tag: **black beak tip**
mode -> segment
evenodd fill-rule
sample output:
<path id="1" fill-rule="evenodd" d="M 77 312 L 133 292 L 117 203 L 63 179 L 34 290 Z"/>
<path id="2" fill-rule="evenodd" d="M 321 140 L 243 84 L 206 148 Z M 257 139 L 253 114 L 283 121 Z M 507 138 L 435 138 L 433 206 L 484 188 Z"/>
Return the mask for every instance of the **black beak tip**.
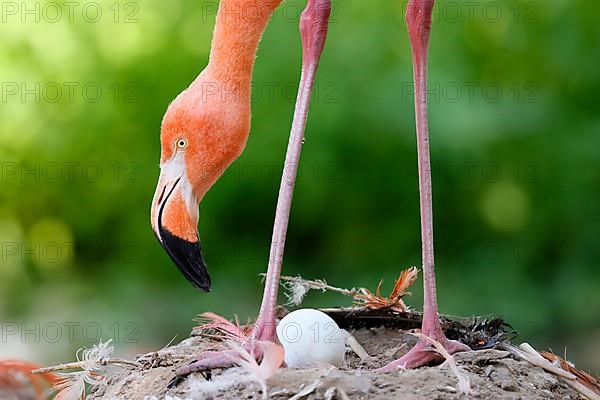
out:
<path id="1" fill-rule="evenodd" d="M 160 229 L 161 243 L 171 258 L 178 268 L 190 283 L 195 287 L 206 292 L 210 292 L 211 284 L 211 279 L 208 272 L 207 267 L 201 255 L 201 250 L 199 242 L 190 242 L 175 235 L 162 227 Z"/>
<path id="2" fill-rule="evenodd" d="M 193 283 L 192 284 L 197 288 L 207 293 L 210 293 L 211 291 L 211 285 L 210 278 L 208 284 L 201 285 L 197 285 Z"/>

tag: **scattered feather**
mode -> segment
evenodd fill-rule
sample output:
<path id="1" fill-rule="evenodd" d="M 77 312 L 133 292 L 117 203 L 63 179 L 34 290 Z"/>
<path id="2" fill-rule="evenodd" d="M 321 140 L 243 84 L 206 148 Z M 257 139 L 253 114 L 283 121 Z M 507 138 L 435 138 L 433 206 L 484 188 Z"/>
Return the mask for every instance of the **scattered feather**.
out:
<path id="1" fill-rule="evenodd" d="M 252 382 L 247 374 L 240 375 L 241 368 L 234 367 L 224 370 L 220 375 L 209 380 L 200 375 L 188 377 L 189 387 L 189 393 L 202 393 L 206 395 L 215 393 L 227 390 L 236 385 Z"/>
<path id="2" fill-rule="evenodd" d="M 286 304 L 292 306 L 297 306 L 301 305 L 306 295 L 310 290 L 310 286 L 306 282 L 302 280 L 296 280 L 292 281 L 284 282 L 285 293 L 288 300 Z"/>
<path id="3" fill-rule="evenodd" d="M 54 400 L 76 400 L 85 399 L 86 385 L 96 386 L 105 379 L 103 373 L 110 357 L 114 350 L 114 347 L 110 345 L 111 339 L 106 342 L 97 344 L 90 349 L 79 349 L 76 354 L 80 371 L 64 372 L 58 372 L 59 380 L 55 386 L 59 391 Z"/>
<path id="4" fill-rule="evenodd" d="M 440 342 L 428 336 L 419 333 L 415 335 L 425 339 L 432 344 L 436 352 L 446 359 L 444 365 L 448 365 L 456 377 L 458 381 L 457 389 L 459 394 L 472 395 L 473 393 L 468 376 L 461 372 L 458 367 L 455 359 L 445 348 Z"/>
<path id="5" fill-rule="evenodd" d="M 36 375 L 32 374 L 32 370 L 39 368 L 38 365 L 23 361 L 11 360 L 0 361 L 0 389 L 5 395 L 9 395 L 14 398 L 19 398 L 23 391 L 27 391 L 35 396 L 35 400 L 44 400 L 49 398 L 48 389 L 58 382 L 58 377 L 54 374 L 50 372 L 44 374 Z"/>
<path id="6" fill-rule="evenodd" d="M 241 325 L 237 316 L 235 318 L 235 322 L 232 322 L 223 317 L 211 312 L 206 312 L 199 315 L 195 322 L 200 322 L 200 325 L 194 328 L 194 334 L 208 338 L 226 341 L 234 341 L 240 343 L 246 343 L 250 336 L 253 327 L 251 324 Z"/>
<path id="7" fill-rule="evenodd" d="M 257 345 L 262 353 L 262 359 L 259 365 L 254 355 L 250 353 L 239 344 L 235 342 L 228 342 L 229 347 L 239 355 L 239 359 L 233 361 L 243 368 L 253 380 L 260 384 L 263 392 L 263 398 L 268 399 L 268 393 L 267 380 L 276 373 L 283 363 L 284 359 L 284 350 L 282 346 L 271 342 L 258 342 Z"/>
<path id="8" fill-rule="evenodd" d="M 418 269 L 415 267 L 411 267 L 401 272 L 390 295 L 387 297 L 381 295 L 381 286 L 384 280 L 380 280 L 375 293 L 373 293 L 367 289 L 363 288 L 360 289 L 358 294 L 355 295 L 355 304 L 364 308 L 375 310 L 380 309 L 390 309 L 399 312 L 406 312 L 408 308 L 402 299 L 405 296 L 411 294 L 407 290 L 416 280 L 418 276 Z"/>
<path id="9" fill-rule="evenodd" d="M 317 389 L 323 385 L 323 383 L 321 379 L 317 379 L 309 385 L 306 386 L 301 390 L 289 399 L 290 400 L 298 400 L 311 394 L 317 390 Z"/>
<path id="10" fill-rule="evenodd" d="M 190 380 L 190 391 L 194 392 L 209 393 L 213 393 L 228 389 L 233 386 L 245 383 L 256 382 L 260 384 L 263 394 L 263 398 L 268 398 L 268 391 L 267 380 L 274 375 L 283 362 L 284 356 L 283 348 L 279 345 L 269 342 L 259 342 L 255 344 L 257 352 L 262 355 L 262 359 L 259 364 L 256 360 L 256 355 L 250 353 L 241 345 L 237 342 L 228 340 L 227 345 L 236 354 L 231 360 L 240 367 L 238 368 L 229 368 L 216 378 L 209 381 L 197 378 Z M 246 372 L 245 374 L 240 374 L 240 370 Z"/>
<path id="11" fill-rule="evenodd" d="M 350 379 L 343 377 L 344 373 L 334 367 L 329 367 L 325 370 L 321 370 L 320 377 L 309 384 L 303 385 L 295 395 L 289 398 L 289 400 L 298 400 L 311 395 L 317 391 L 325 391 L 325 394 L 329 392 L 331 388 L 335 388 L 336 398 L 343 400 L 348 400 L 348 396 L 346 393 L 352 392 L 353 393 L 358 392 L 364 395 L 370 392 L 374 382 L 371 379 L 356 372 L 354 376 Z"/>

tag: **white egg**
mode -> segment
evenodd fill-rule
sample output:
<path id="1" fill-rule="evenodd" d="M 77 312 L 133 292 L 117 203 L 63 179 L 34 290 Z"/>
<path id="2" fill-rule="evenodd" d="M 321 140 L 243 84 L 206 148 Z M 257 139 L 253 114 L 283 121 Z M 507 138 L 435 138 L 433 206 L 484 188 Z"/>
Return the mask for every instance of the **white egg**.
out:
<path id="1" fill-rule="evenodd" d="M 323 312 L 313 309 L 301 309 L 292 312 L 283 318 L 277 326 L 277 335 L 285 351 L 285 362 L 289 368 L 299 368 L 324 363 L 339 366 L 344 362 L 345 346 L 345 332 L 341 330 L 334 320 Z"/>

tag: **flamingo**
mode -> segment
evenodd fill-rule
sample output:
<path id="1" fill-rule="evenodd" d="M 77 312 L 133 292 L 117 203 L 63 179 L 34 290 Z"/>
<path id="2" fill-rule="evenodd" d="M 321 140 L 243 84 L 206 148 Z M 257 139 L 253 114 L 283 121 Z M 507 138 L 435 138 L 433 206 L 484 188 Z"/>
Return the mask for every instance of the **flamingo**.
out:
<path id="1" fill-rule="evenodd" d="M 222 0 L 219 8 L 208 67 L 169 106 L 161 127 L 161 171 L 151 210 L 152 227 L 161 244 L 181 271 L 194 286 L 207 292 L 210 288 L 210 278 L 201 255 L 197 228 L 199 203 L 210 188 L 245 148 L 250 128 L 250 86 L 255 54 L 261 37 L 270 16 L 282 0 L 274 0 L 258 4 L 253 0 Z M 464 344 L 446 339 L 440 324 L 437 299 L 434 262 L 432 196 L 427 111 L 427 61 L 434 0 L 409 0 L 406 16 L 413 62 L 418 159 L 424 288 L 423 337 L 406 355 L 382 368 L 383 373 L 398 368 L 415 368 L 441 358 L 430 344 L 430 338 L 443 345 L 449 353 L 470 350 Z M 313 84 L 325 42 L 331 5 L 329 0 L 309 0 L 300 22 L 303 52 L 302 71 L 299 90 L 277 205 L 269 262 L 261 307 L 251 335 L 252 341 L 275 341 L 275 309 L 284 248 L 295 180 Z M 193 363 L 178 370 L 178 374 L 184 375 L 198 370 L 230 365 L 232 356 L 226 352 L 204 352 Z M 225 9 L 242 9 L 250 5 L 258 11 L 240 18 L 227 18 Z"/>
<path id="2" fill-rule="evenodd" d="M 170 104 L 162 121 L 160 174 L 151 209 L 151 223 L 158 240 L 184 276 L 198 289 L 209 291 L 211 282 L 201 251 L 197 228 L 199 204 L 213 184 L 221 177 L 226 169 L 244 151 L 250 130 L 252 70 L 259 42 L 271 15 L 283 0 L 221 0 L 217 16 L 208 65 L 190 85 Z M 300 20 L 303 59 L 300 84 L 279 193 L 262 304 L 248 344 L 252 353 L 260 357 L 260 348 L 251 344 L 263 341 L 276 342 L 276 329 L 275 311 L 282 261 L 295 181 L 314 79 L 325 43 L 331 6 L 329 0 L 309 0 Z M 190 365 L 178 369 L 178 374 L 185 375 L 198 370 L 231 365 L 232 355 L 230 351 L 201 353 Z"/>

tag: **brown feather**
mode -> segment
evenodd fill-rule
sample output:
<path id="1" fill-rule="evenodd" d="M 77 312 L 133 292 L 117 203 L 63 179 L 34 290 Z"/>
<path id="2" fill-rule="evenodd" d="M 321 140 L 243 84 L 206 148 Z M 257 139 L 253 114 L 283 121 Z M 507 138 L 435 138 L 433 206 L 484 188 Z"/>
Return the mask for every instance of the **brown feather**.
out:
<path id="1" fill-rule="evenodd" d="M 406 290 L 416 281 L 418 274 L 418 269 L 415 267 L 411 267 L 401 272 L 389 297 L 382 296 L 381 293 L 382 279 L 379 283 L 374 294 L 367 289 L 363 288 L 360 289 L 358 294 L 354 296 L 356 304 L 364 308 L 373 310 L 382 309 L 389 309 L 400 312 L 406 312 L 408 308 L 402 299 L 406 295 L 411 294 Z"/>
<path id="2" fill-rule="evenodd" d="M 59 382 L 59 378 L 54 373 L 47 373 L 35 375 L 31 373 L 32 370 L 40 368 L 40 366 L 29 362 L 16 360 L 5 360 L 0 362 L 0 389 L 14 392 L 29 388 L 33 389 L 36 400 L 42 400 L 46 399 L 45 390 L 51 387 Z"/>

